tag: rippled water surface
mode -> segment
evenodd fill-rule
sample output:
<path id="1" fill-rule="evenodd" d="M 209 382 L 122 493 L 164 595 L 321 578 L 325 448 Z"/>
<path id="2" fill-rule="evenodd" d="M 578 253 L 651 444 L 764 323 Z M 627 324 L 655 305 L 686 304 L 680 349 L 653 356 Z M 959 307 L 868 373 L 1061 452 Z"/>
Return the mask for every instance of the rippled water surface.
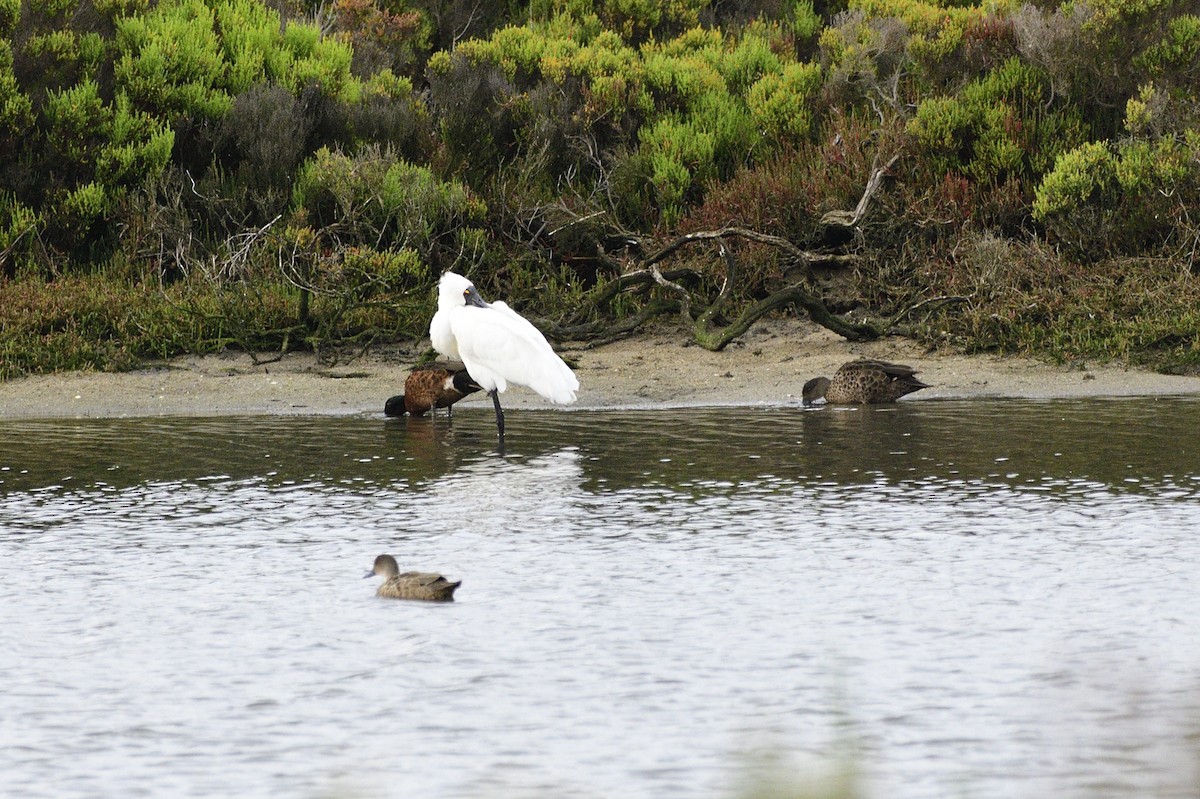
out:
<path id="1" fill-rule="evenodd" d="M 365 417 L 0 421 L 0 794 L 5 796 L 444 797 L 731 797 L 766 771 L 803 782 L 850 762 L 868 797 L 1190 797 L 1200 796 L 1200 400 L 910 402 L 879 409 L 692 409 L 651 412 L 510 412 L 508 458 L 496 457 L 490 409 L 464 409 L 451 422 Z M 363 574 L 378 553 L 464 580 L 457 603 L 436 605 L 376 599 Z"/>

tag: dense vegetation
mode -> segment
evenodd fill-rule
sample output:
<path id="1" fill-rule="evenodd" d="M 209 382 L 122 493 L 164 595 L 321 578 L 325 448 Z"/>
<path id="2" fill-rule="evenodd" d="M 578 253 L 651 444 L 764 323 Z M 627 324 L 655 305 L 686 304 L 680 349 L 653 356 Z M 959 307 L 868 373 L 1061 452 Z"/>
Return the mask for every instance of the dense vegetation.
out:
<path id="1" fill-rule="evenodd" d="M 934 345 L 1073 358 L 1125 357 L 1185 370 L 1200 362 L 1200 18 L 1193 0 L 993 0 L 533 0 L 528 3 L 389 0 L 0 0 L 0 377 L 62 368 L 122 368 L 141 358 L 222 348 L 314 348 L 421 337 L 433 308 L 433 283 L 447 267 L 469 274 L 487 296 L 505 296 L 564 337 L 604 336 L 667 312 L 719 326 L 790 287 L 884 331 L 891 322 Z M 663 250 L 679 237 L 733 226 L 761 236 L 715 239 Z"/>

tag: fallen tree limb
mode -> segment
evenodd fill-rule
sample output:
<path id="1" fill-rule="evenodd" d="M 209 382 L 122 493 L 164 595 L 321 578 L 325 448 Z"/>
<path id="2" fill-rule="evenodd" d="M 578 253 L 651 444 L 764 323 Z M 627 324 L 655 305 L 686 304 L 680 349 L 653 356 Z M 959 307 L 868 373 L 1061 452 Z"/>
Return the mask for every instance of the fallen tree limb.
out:
<path id="1" fill-rule="evenodd" d="M 821 225 L 846 228 L 855 228 L 865 215 L 871 199 L 881 184 L 884 177 L 899 157 L 897 153 L 883 166 L 875 169 L 868 180 L 861 198 L 853 211 L 838 210 L 828 212 L 821 217 Z"/>
<path id="2" fill-rule="evenodd" d="M 852 341 L 862 341 L 878 338 L 881 332 L 871 325 L 849 323 L 831 313 L 820 298 L 808 292 L 798 285 L 792 285 L 773 293 L 769 296 L 744 308 L 741 314 L 731 324 L 718 328 L 713 328 L 713 322 L 730 295 L 738 274 L 737 260 L 731 250 L 722 245 L 721 254 L 726 266 L 726 278 L 719 294 L 706 310 L 700 314 L 692 326 L 694 339 L 700 346 L 712 351 L 719 351 L 725 348 L 731 341 L 745 333 L 753 323 L 771 311 L 794 304 L 808 312 L 813 321 Z"/>
<path id="3" fill-rule="evenodd" d="M 806 268 L 806 276 L 811 276 L 811 268 L 814 264 L 827 263 L 831 257 L 846 262 L 853 260 L 853 256 L 832 256 L 801 249 L 787 239 L 741 227 L 728 226 L 717 230 L 702 231 L 686 234 L 677 238 L 646 258 L 643 263 L 648 266 L 658 263 L 686 246 L 697 242 L 741 238 L 779 248 L 794 258 Z"/>
<path id="4" fill-rule="evenodd" d="M 915 303 L 900 311 L 887 322 L 888 327 L 896 325 L 903 319 L 920 310 L 928 308 L 929 314 L 946 305 L 969 302 L 970 297 L 959 295 L 946 295 L 926 299 Z"/>
<path id="5" fill-rule="evenodd" d="M 633 255 L 628 259 L 638 267 L 592 289 L 570 323 L 548 329 L 554 338 L 610 339 L 630 331 L 669 308 L 675 309 L 699 345 L 711 350 L 721 350 L 767 313 L 792 304 L 804 310 L 814 322 L 853 342 L 878 338 L 885 328 L 849 322 L 830 312 L 820 296 L 807 288 L 817 283 L 813 267 L 844 266 L 858 262 L 855 253 L 807 251 L 785 238 L 733 225 L 711 230 L 697 231 L 680 236 L 646 255 L 640 240 L 631 237 Z M 741 273 L 731 244 L 737 239 L 775 247 L 800 268 L 788 264 L 783 270 L 789 284 L 744 308 L 732 323 L 722 326 L 717 324 L 740 285 Z M 691 244 L 715 242 L 724 265 L 724 279 L 715 297 L 702 307 L 704 276 L 692 269 L 662 270 L 659 265 Z M 663 289 L 671 299 L 649 303 L 626 324 L 591 321 L 620 293 L 637 286 Z M 827 227 L 857 228 L 891 168 L 899 158 L 898 154 L 873 170 L 853 211 L 828 211 L 820 222 Z M 680 281 L 693 278 L 702 291 L 691 290 Z M 621 268 L 601 250 L 598 257 L 609 266 Z M 748 291 L 760 294 L 762 287 L 753 285 Z"/>
<path id="6" fill-rule="evenodd" d="M 651 319 L 658 316 L 678 312 L 679 302 L 671 300 L 655 300 L 648 303 L 635 314 L 613 322 L 597 321 L 571 326 L 559 326 L 544 322 L 538 325 L 548 338 L 561 341 L 566 340 L 586 342 L 588 348 L 602 345 L 631 334 Z"/>
<path id="7" fill-rule="evenodd" d="M 866 341 L 880 338 L 880 331 L 870 325 L 849 323 L 829 312 L 822 302 L 798 287 L 792 286 L 776 292 L 766 298 L 747 307 L 734 322 L 718 330 L 694 331 L 697 343 L 708 350 L 720 351 L 737 337 L 743 335 L 753 323 L 771 311 L 792 304 L 803 307 L 815 322 L 851 341 Z"/>

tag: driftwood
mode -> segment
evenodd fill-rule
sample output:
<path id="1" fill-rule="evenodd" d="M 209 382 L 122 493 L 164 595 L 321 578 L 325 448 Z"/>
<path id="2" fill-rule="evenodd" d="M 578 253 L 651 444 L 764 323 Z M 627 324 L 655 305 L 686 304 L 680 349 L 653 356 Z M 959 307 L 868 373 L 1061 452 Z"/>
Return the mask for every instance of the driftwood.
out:
<path id="1" fill-rule="evenodd" d="M 654 249 L 652 242 L 624 232 L 610 237 L 627 242 L 621 261 L 599 248 L 594 256 L 619 275 L 595 287 L 584 297 L 574 317 L 559 325 L 541 323 L 552 338 L 599 343 L 630 334 L 656 317 L 676 312 L 698 345 L 711 350 L 723 349 L 768 313 L 790 306 L 801 308 L 816 323 L 851 341 L 869 341 L 882 336 L 893 323 L 913 312 L 959 299 L 939 298 L 913 306 L 886 325 L 854 324 L 830 311 L 817 291 L 815 268 L 838 268 L 856 263 L 858 258 L 853 252 L 823 252 L 806 250 L 789 240 L 748 228 L 731 226 L 685 234 Z M 784 271 L 791 280 L 772 294 L 745 307 L 726 324 L 728 306 L 739 285 L 740 274 L 734 245 L 739 241 L 774 247 L 795 265 Z M 726 271 L 719 292 L 711 301 L 696 288 L 704 279 L 696 269 L 663 269 L 662 265 L 691 245 L 715 245 Z M 821 218 L 822 227 L 856 231 L 869 212 L 871 202 L 899 155 L 873 170 L 853 211 L 830 211 Z M 638 312 L 615 322 L 605 321 L 607 307 L 621 295 L 632 291 L 646 295 Z"/>
<path id="2" fill-rule="evenodd" d="M 872 174 L 856 207 L 853 211 L 840 210 L 827 212 L 821 219 L 821 224 L 826 226 L 848 228 L 856 228 L 865 215 L 871 199 L 881 184 L 883 179 L 899 157 L 898 153 L 890 159 L 884 166 L 874 169 Z"/>
<path id="3" fill-rule="evenodd" d="M 791 305 L 804 309 L 813 321 L 854 342 L 879 338 L 886 328 L 848 321 L 831 312 L 820 295 L 811 288 L 816 282 L 813 268 L 846 266 L 857 261 L 854 254 L 809 251 L 784 238 L 742 227 L 729 226 L 719 229 L 693 232 L 676 238 L 657 249 L 647 252 L 646 242 L 630 235 L 625 237 L 634 247 L 619 276 L 599 285 L 586 296 L 576 317 L 561 325 L 544 325 L 553 338 L 601 342 L 627 335 L 658 315 L 675 312 L 691 331 L 696 343 L 709 350 L 720 350 L 748 330 L 753 323 L 770 312 Z M 799 266 L 798 279 L 744 308 L 729 324 L 718 324 L 739 281 L 739 270 L 732 243 L 739 240 L 776 247 Z M 665 270 L 659 265 L 690 245 L 715 243 L 724 265 L 724 278 L 718 295 L 697 312 L 696 307 L 706 298 L 690 290 L 684 283 L 700 283 L 701 273 L 688 268 Z M 873 171 L 853 211 L 830 211 L 821 218 L 823 226 L 856 230 L 866 215 L 872 198 L 898 155 Z M 601 313 L 620 293 L 631 291 L 650 292 L 656 288 L 665 294 L 665 299 L 649 299 L 637 314 L 611 324 L 589 319 Z M 620 266 L 610 257 L 601 252 L 597 255 L 615 267 Z"/>
<path id="4" fill-rule="evenodd" d="M 794 304 L 805 309 L 815 322 L 852 341 L 870 340 L 879 337 L 880 331 L 868 325 L 850 323 L 831 313 L 820 298 L 796 285 L 791 285 L 775 292 L 763 299 L 746 307 L 734 321 L 724 327 L 714 328 L 714 320 L 720 313 L 730 295 L 737 276 L 737 265 L 736 258 L 728 247 L 722 246 L 720 252 L 726 266 L 726 276 L 719 295 L 696 319 L 693 325 L 693 334 L 697 343 L 706 349 L 720 351 L 733 340 L 746 332 L 753 323 L 771 311 Z"/>
<path id="5" fill-rule="evenodd" d="M 621 292 L 637 288 L 660 287 L 671 300 L 647 303 L 638 314 L 610 325 L 600 322 L 573 321 L 563 325 L 545 325 L 552 338 L 593 341 L 598 339 L 606 341 L 631 333 L 651 319 L 664 313 L 677 312 L 685 325 L 691 328 L 696 344 L 718 352 L 743 333 L 756 321 L 772 311 L 790 305 L 802 307 L 815 322 L 852 341 L 876 339 L 883 333 L 873 326 L 847 322 L 831 312 L 820 297 L 799 283 L 793 283 L 744 308 L 735 320 L 723 327 L 715 326 L 738 283 L 739 272 L 735 256 L 727 240 L 743 239 L 778 247 L 804 265 L 805 277 L 811 279 L 813 265 L 834 263 L 847 264 L 854 260 L 854 255 L 834 255 L 804 251 L 785 239 L 744 228 L 728 227 L 717 230 L 697 232 L 678 237 L 642 260 L 639 268 L 625 273 L 593 290 L 582 305 L 589 310 L 604 307 Z M 693 312 L 694 295 L 682 283 L 686 278 L 698 283 L 701 274 L 692 269 L 660 270 L 659 263 L 688 245 L 716 241 L 726 270 L 719 294 L 697 314 Z"/>

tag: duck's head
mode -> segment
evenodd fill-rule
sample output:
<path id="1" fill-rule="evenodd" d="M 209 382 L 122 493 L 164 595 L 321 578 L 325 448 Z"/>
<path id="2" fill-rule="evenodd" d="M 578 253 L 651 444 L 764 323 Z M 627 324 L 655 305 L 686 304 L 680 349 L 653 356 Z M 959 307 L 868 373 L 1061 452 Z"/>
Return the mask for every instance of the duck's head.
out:
<path id="1" fill-rule="evenodd" d="M 451 379 L 451 383 L 454 389 L 464 395 L 466 395 L 483 389 L 469 374 L 465 368 L 454 373 Z"/>
<path id="2" fill-rule="evenodd" d="M 484 301 L 472 283 L 464 277 L 454 272 L 445 272 L 439 282 L 439 308 L 451 308 L 459 306 L 472 305 L 478 307 L 485 308 L 489 305 Z"/>
<path id="3" fill-rule="evenodd" d="M 387 417 L 398 417 L 406 415 L 406 408 L 404 395 L 400 394 L 389 398 L 385 403 L 384 412 Z"/>
<path id="4" fill-rule="evenodd" d="M 377 556 L 374 562 L 372 570 L 368 572 L 364 575 L 364 579 L 378 575 L 388 579 L 400 573 L 397 562 L 392 555 L 384 554 Z"/>
<path id="5" fill-rule="evenodd" d="M 807 381 L 802 388 L 802 397 L 803 405 L 807 406 L 813 404 L 818 400 L 824 397 L 827 390 L 830 385 L 830 380 L 822 376 Z"/>

